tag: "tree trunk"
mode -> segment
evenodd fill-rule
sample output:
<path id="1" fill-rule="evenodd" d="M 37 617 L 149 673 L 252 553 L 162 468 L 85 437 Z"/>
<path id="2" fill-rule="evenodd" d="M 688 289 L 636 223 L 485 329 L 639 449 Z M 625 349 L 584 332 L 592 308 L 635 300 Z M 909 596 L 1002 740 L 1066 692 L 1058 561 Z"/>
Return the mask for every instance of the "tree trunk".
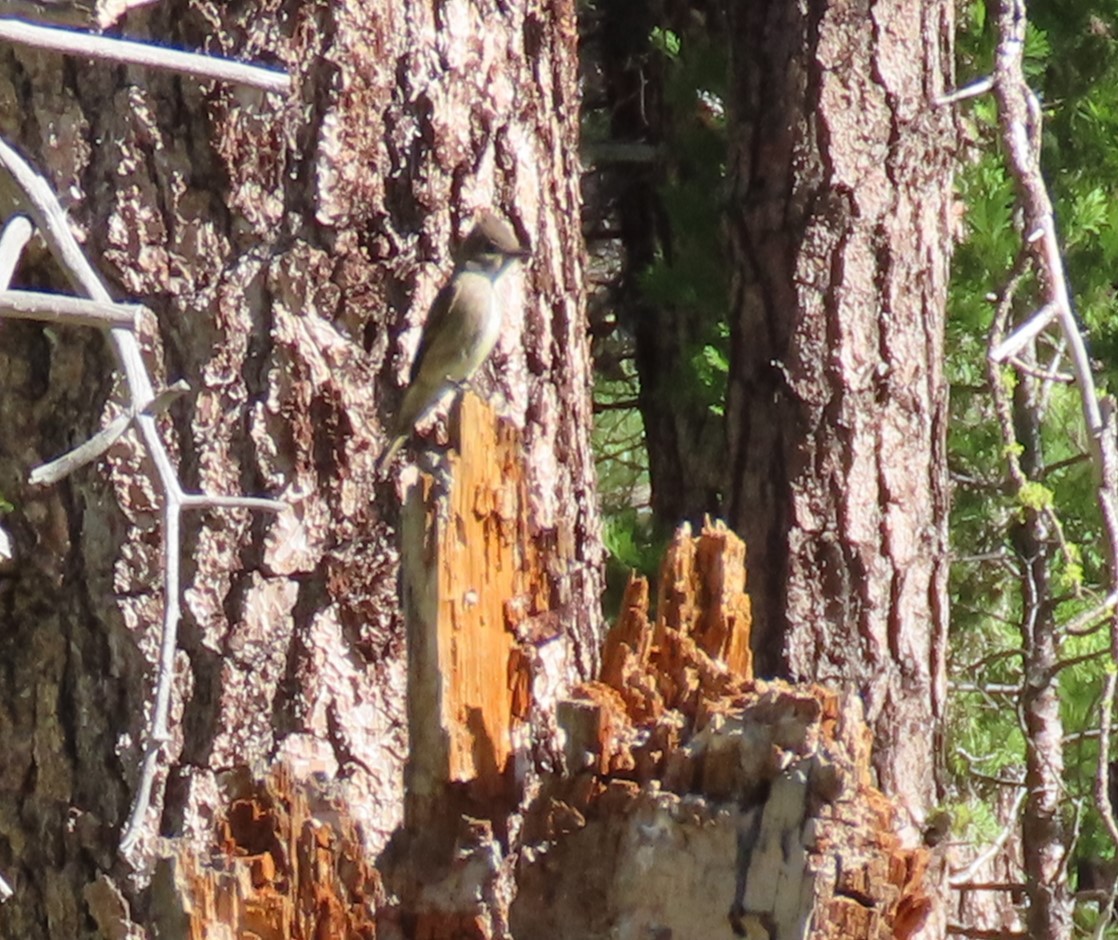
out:
<path id="1" fill-rule="evenodd" d="M 872 783 L 860 695 L 753 680 L 742 544 L 722 528 L 677 537 L 664 569 L 656 614 L 636 581 L 598 673 L 599 550 L 588 446 L 589 407 L 577 198 L 574 6 L 449 3 L 238 8 L 176 2 L 130 15 L 126 32 L 286 63 L 298 88 L 290 100 L 11 49 L 0 82 L 20 113 L 2 128 L 29 150 L 61 140 L 41 161 L 118 293 L 150 305 L 143 341 L 160 382 L 186 376 L 195 390 L 160 423 L 186 486 L 217 493 L 271 494 L 292 506 L 275 520 L 223 509 L 190 518 L 171 738 L 140 848 L 121 860 L 117 839 L 134 795 L 163 606 L 159 491 L 140 441 L 129 433 L 103 461 L 42 492 L 23 483 L 30 467 L 68 448 L 99 424 L 95 408 L 120 409 L 104 341 L 76 330 L 4 325 L 0 475 L 18 555 L 0 580 L 7 681 L 0 690 L 0 747 L 10 811 L 0 817 L 0 869 L 17 891 L 0 910 L 0 933 L 24 937 L 103 935 L 533 937 L 735 935 L 911 937 L 929 918 L 924 876 L 936 853 L 897 841 L 898 814 Z M 506 329 L 478 389 L 420 435 L 453 446 L 437 472 L 378 477 L 373 469 L 423 315 L 449 270 L 451 248 L 478 207 L 498 207 L 534 245 L 532 263 L 505 291 Z M 23 267 L 23 284 L 58 286 L 56 271 L 41 253 Z M 938 677 L 932 658 L 911 666 L 913 681 Z M 400 614 L 396 571 L 402 563 L 407 626 Z"/>
<path id="2" fill-rule="evenodd" d="M 373 472 L 426 309 L 450 271 L 450 252 L 480 207 L 501 210 L 532 243 L 534 258 L 506 292 L 502 340 L 476 385 L 517 434 L 521 475 L 517 525 L 528 534 L 536 575 L 528 600 L 501 616 L 549 628 L 521 634 L 520 681 L 565 684 L 594 674 L 599 642 L 600 547 L 587 435 L 590 403 L 578 205 L 576 35 L 573 3 L 508 5 L 451 1 L 441 4 L 318 3 L 296 8 L 173 2 L 129 13 L 123 32 L 173 45 L 282 63 L 296 88 L 289 100 L 184 77 L 80 61 L 19 47 L 7 48 L 0 71 L 2 133 L 21 146 L 65 198 L 86 247 L 118 294 L 152 308 L 142 341 L 159 382 L 185 377 L 194 391 L 160 421 L 186 489 L 274 496 L 292 507 L 278 518 L 220 509 L 187 516 L 183 608 L 173 701 L 174 722 L 133 876 L 115 853 L 136 785 L 163 606 L 159 492 L 139 441 L 130 431 L 106 458 L 51 489 L 33 491 L 25 483 L 29 469 L 89 436 L 105 412 L 119 411 L 111 357 L 101 337 L 80 330 L 1 323 L 0 492 L 15 507 L 5 520 L 18 554 L 0 579 L 6 680 L 0 692 L 1 761 L 10 810 L 0 822 L 0 871 L 18 890 L 0 910 L 0 933 L 31 938 L 87 935 L 89 914 L 110 933 L 114 922 L 178 922 L 163 879 L 146 890 L 158 833 L 176 838 L 177 872 L 208 857 L 219 839 L 230 851 L 266 834 L 271 816 L 257 811 L 263 778 L 229 769 L 285 767 L 285 793 L 305 793 L 308 779 L 329 780 L 327 800 L 346 821 L 333 844 L 374 859 L 404 820 L 404 763 L 408 747 L 406 642 L 397 593 L 399 507 L 414 475 L 405 469 L 398 486 Z M 25 261 L 19 283 L 65 288 L 42 253 Z M 250 807 L 228 830 L 214 828 L 235 806 Z M 441 419 L 423 435 L 445 441 Z"/>
<path id="3" fill-rule="evenodd" d="M 701 57 L 705 44 L 698 41 L 697 10 L 690 4 L 637 3 L 610 0 L 599 7 L 600 66 L 611 144 L 641 145 L 652 160 L 611 163 L 603 158 L 597 168 L 615 221 L 623 261 L 610 308 L 616 311 L 619 327 L 630 335 L 639 387 L 637 400 L 645 435 L 652 515 L 666 534 L 683 520 L 699 526 L 706 515 L 721 515 L 722 459 L 725 447 L 724 428 L 694 373 L 693 361 L 716 332 L 718 316 L 703 302 L 712 294 L 722 304 L 716 198 L 708 206 L 691 207 L 691 231 L 676 230 L 662 194 L 670 178 L 711 180 L 711 191 L 717 187 L 717 171 L 694 154 L 683 154 L 678 142 L 688 134 L 695 138 L 699 104 L 692 100 L 689 111 L 673 106 L 667 88 L 671 64 L 651 48 L 649 37 L 654 28 L 682 35 L 683 55 Z M 668 273 L 683 267 L 689 241 L 691 256 L 700 255 L 714 276 L 687 300 L 662 289 L 659 297 L 643 282 L 659 257 Z M 720 141 L 710 134 L 714 144 L 701 152 L 712 164 Z M 694 271 L 680 271 L 679 279 L 694 278 Z"/>
<path id="4" fill-rule="evenodd" d="M 929 0 L 920 4 L 732 4 L 731 37 L 733 51 L 730 236 L 734 262 L 731 370 L 727 412 L 730 441 L 730 519 L 749 545 L 756 627 L 754 643 L 759 672 L 832 683 L 860 690 L 875 737 L 875 764 L 883 790 L 898 795 L 917 824 L 937 800 L 936 756 L 943 713 L 947 564 L 943 328 L 948 259 L 953 125 L 950 111 L 934 102 L 950 83 L 953 29 L 951 4 Z"/>

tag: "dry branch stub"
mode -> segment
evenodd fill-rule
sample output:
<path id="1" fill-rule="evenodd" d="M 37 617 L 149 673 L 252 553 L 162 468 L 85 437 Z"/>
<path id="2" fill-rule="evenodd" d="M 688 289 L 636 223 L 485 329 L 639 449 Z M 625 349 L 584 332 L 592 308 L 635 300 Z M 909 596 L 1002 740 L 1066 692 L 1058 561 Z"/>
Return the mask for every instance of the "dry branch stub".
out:
<path id="1" fill-rule="evenodd" d="M 401 554 L 409 649 L 409 724 L 412 737 L 408 790 L 417 825 L 430 809 L 442 816 L 446 786 L 464 784 L 472 797 L 485 800 L 512 795 L 509 773 L 514 739 L 526 716 L 528 667 L 532 643 L 557 639 L 548 624 L 552 598 L 551 579 L 542 566 L 544 555 L 528 525 L 526 484 L 518 432 L 510 424 L 497 422 L 487 405 L 468 394 L 454 416 L 459 446 L 447 454 L 449 492 L 440 481 L 425 475 L 413 489 L 405 508 Z M 430 808 L 422 805 L 429 796 L 436 802 Z"/>

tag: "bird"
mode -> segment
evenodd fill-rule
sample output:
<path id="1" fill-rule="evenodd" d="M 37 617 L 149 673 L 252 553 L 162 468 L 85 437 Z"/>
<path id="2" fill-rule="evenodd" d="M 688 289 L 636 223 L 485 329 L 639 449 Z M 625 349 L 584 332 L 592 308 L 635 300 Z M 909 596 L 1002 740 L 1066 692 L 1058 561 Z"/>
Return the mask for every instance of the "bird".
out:
<path id="1" fill-rule="evenodd" d="M 518 262 L 529 257 L 530 251 L 521 244 L 511 225 L 487 209 L 480 214 L 459 250 L 454 270 L 446 285 L 440 290 L 427 315 L 401 407 L 396 417 L 389 442 L 378 459 L 376 468 L 378 472 L 388 464 L 409 437 L 414 427 L 432 411 L 449 389 L 463 386 L 486 360 L 499 338 L 502 318 L 496 287 L 501 277 Z"/>

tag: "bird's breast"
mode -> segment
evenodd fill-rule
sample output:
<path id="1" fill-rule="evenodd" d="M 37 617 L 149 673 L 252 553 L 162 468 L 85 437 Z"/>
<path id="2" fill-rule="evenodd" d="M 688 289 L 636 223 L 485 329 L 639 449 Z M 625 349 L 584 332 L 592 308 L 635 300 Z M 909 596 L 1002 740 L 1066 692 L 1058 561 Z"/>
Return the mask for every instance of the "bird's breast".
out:
<path id="1" fill-rule="evenodd" d="M 497 297 L 497 292 L 489 278 L 482 275 L 471 275 L 461 286 L 456 303 L 464 304 L 469 313 L 462 319 L 467 325 L 467 335 L 461 346 L 463 378 L 468 378 L 481 365 L 491 352 L 499 337 L 501 329 L 501 312 Z"/>

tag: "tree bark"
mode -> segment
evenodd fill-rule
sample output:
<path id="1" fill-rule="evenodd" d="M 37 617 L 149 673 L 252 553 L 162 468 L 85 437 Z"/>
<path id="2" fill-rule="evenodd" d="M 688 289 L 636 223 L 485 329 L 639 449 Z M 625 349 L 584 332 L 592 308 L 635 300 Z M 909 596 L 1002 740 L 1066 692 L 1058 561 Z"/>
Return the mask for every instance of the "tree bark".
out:
<path id="1" fill-rule="evenodd" d="M 749 544 L 758 672 L 840 684 L 861 691 L 875 738 L 875 766 L 884 791 L 898 795 L 918 823 L 937 800 L 936 756 L 943 713 L 947 562 L 943 332 L 948 260 L 953 125 L 950 109 L 936 107 L 936 99 L 951 82 L 953 24 L 951 4 L 932 0 L 918 4 L 731 4 L 732 90 L 730 237 L 734 263 L 731 370 L 727 412 L 730 443 L 729 519 Z"/>
<path id="2" fill-rule="evenodd" d="M 542 558 L 530 615 L 557 614 L 546 640 L 549 677 L 568 682 L 594 674 L 599 637 L 600 549 L 588 434 L 590 401 L 578 204 L 576 30 L 574 4 L 313 4 L 298 7 L 173 2 L 129 13 L 122 32 L 182 47 L 283 64 L 297 89 L 288 100 L 187 78 L 63 59 L 51 53 L 9 46 L 0 62 L 0 131 L 23 148 L 65 198 L 88 251 L 121 297 L 143 301 L 156 313 L 142 339 L 160 381 L 186 377 L 195 391 L 161 421 L 187 489 L 275 496 L 293 507 L 279 519 L 223 509 L 187 518 L 184 605 L 174 691 L 175 722 L 133 879 L 115 849 L 136 783 L 163 604 L 158 495 L 138 439 L 128 433 L 104 461 L 43 492 L 26 486 L 27 471 L 89 435 L 118 405 L 111 357 L 99 335 L 2 322 L 0 394 L 0 482 L 18 555 L 0 579 L 7 680 L 0 691 L 1 765 L 11 811 L 0 820 L 0 870 L 18 889 L 0 912 L 2 933 L 27 937 L 84 936 L 89 916 L 148 922 L 164 895 L 145 890 L 159 832 L 201 859 L 214 847 L 216 817 L 243 794 L 222 775 L 230 768 L 283 766 L 298 789 L 312 776 L 331 779 L 366 855 L 376 857 L 403 821 L 404 764 L 408 744 L 406 643 L 397 594 L 397 525 L 409 471 L 388 482 L 373 472 L 426 309 L 449 272 L 451 251 L 480 207 L 501 210 L 532 243 L 534 259 L 508 291 L 502 341 L 476 386 L 518 431 L 523 460 L 523 520 Z M 42 254 L 23 264 L 20 284 L 64 288 Z M 446 441 L 441 418 L 425 438 Z"/>

